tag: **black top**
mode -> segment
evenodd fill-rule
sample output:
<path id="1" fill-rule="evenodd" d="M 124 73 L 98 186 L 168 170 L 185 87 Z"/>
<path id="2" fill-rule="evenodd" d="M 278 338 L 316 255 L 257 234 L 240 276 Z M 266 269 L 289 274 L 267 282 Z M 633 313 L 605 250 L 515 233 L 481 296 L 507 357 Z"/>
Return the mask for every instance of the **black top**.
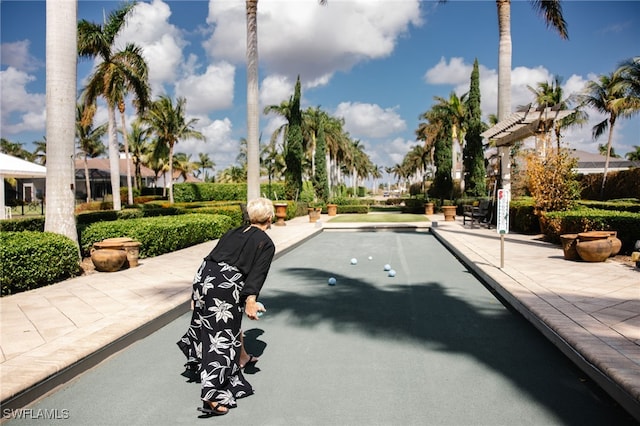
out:
<path id="1" fill-rule="evenodd" d="M 212 251 L 204 259 L 208 261 L 225 262 L 238 268 L 245 277 L 245 284 L 240 294 L 242 299 L 249 295 L 258 295 L 266 279 L 275 251 L 275 246 L 270 237 L 259 228 L 245 225 L 228 231 L 220 239 Z"/>

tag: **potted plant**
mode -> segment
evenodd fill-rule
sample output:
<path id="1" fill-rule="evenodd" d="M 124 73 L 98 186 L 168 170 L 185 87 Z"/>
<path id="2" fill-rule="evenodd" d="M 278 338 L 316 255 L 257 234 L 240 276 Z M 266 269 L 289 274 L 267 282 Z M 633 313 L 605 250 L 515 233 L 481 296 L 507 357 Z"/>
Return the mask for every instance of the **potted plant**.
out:
<path id="1" fill-rule="evenodd" d="M 309 220 L 311 223 L 318 222 L 316 221 L 320 219 L 320 217 L 322 210 L 322 204 L 321 204 L 317 202 L 312 202 L 314 203 L 310 203 L 308 208 Z"/>
<path id="2" fill-rule="evenodd" d="M 337 204 L 332 202 L 329 202 L 327 205 L 327 212 L 328 216 L 336 216 L 337 214 Z"/>
<path id="3" fill-rule="evenodd" d="M 433 215 L 434 213 L 434 203 L 429 200 L 428 195 L 426 198 L 426 201 L 424 205 L 425 209 L 425 215 Z"/>
<path id="4" fill-rule="evenodd" d="M 455 217 L 457 206 L 453 205 L 451 205 L 451 202 L 447 200 L 446 199 L 441 207 L 445 218 L 445 221 L 455 221 Z"/>
<path id="5" fill-rule="evenodd" d="M 275 214 L 277 221 L 273 224 L 276 226 L 286 226 L 285 219 L 286 219 L 287 209 L 287 203 L 283 203 L 282 202 L 278 203 L 274 203 L 274 206 L 276 210 Z"/>

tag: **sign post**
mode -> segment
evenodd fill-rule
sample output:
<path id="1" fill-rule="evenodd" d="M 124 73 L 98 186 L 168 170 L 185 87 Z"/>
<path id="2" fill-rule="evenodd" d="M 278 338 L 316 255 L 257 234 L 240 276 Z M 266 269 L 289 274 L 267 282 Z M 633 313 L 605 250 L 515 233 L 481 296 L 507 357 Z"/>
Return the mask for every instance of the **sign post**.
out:
<path id="1" fill-rule="evenodd" d="M 508 233 L 509 225 L 509 213 L 510 191 L 505 189 L 499 189 L 497 193 L 497 231 L 500 236 L 500 269 L 504 268 L 504 236 Z"/>

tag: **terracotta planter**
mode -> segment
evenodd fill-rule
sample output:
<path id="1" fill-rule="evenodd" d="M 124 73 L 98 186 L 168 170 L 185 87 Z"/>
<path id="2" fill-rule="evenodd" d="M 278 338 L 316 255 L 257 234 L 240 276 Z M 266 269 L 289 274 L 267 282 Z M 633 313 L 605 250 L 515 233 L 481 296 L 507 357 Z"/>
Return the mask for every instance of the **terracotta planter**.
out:
<path id="1" fill-rule="evenodd" d="M 335 204 L 327 204 L 327 210 L 328 216 L 336 216 L 337 214 L 337 205 Z"/>
<path id="2" fill-rule="evenodd" d="M 123 243 L 123 248 L 126 254 L 127 259 L 126 263 L 128 267 L 134 267 L 138 266 L 139 262 L 139 253 L 140 243 L 135 241 L 131 241 Z"/>
<path id="3" fill-rule="evenodd" d="M 428 202 L 430 203 L 425 203 L 425 215 L 433 215 L 434 213 L 434 203 Z"/>
<path id="4" fill-rule="evenodd" d="M 442 206 L 441 208 L 444 214 L 445 220 L 446 221 L 455 221 L 456 208 L 458 208 L 455 206 Z"/>
<path id="5" fill-rule="evenodd" d="M 309 220 L 309 222 L 313 223 L 317 222 L 320 218 L 321 212 L 321 208 L 308 208 Z"/>
<path id="6" fill-rule="evenodd" d="M 585 241 L 579 238 L 576 247 L 578 253 L 582 260 L 589 262 L 603 262 L 610 256 L 612 247 L 611 241 L 607 238 L 588 240 Z"/>
<path id="7" fill-rule="evenodd" d="M 287 204 L 285 203 L 278 203 L 274 204 L 276 210 L 275 215 L 277 220 L 275 224 L 273 225 L 278 226 L 286 226 L 286 225 L 285 221 L 287 212 L 286 213 L 287 208 Z"/>
<path id="8" fill-rule="evenodd" d="M 617 231 L 607 231 L 611 234 L 608 238 L 611 240 L 612 246 L 612 251 L 611 256 L 616 256 L 620 251 L 622 247 L 622 241 L 618 238 L 617 237 Z"/>
<path id="9" fill-rule="evenodd" d="M 92 251 L 91 256 L 92 261 L 96 269 L 101 272 L 114 272 L 120 270 L 126 261 L 128 256 L 124 250 L 114 249 L 98 249 Z"/>
<path id="10" fill-rule="evenodd" d="M 577 251 L 577 241 L 578 234 L 564 234 L 560 236 L 562 244 L 564 255 L 565 260 L 580 260 L 580 257 Z"/>
<path id="11" fill-rule="evenodd" d="M 589 241 L 603 239 L 608 239 L 611 243 L 611 251 L 610 256 L 614 256 L 618 254 L 621 250 L 622 244 L 621 240 L 617 238 L 617 231 L 589 231 L 578 234 L 580 241 Z"/>

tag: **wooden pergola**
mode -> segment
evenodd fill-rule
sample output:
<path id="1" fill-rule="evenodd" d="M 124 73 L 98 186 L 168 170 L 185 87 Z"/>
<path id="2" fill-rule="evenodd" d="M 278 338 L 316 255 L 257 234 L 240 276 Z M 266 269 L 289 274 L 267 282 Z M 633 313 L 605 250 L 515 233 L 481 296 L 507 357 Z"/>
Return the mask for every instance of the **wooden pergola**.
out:
<path id="1" fill-rule="evenodd" d="M 528 104 L 526 107 L 512 114 L 505 119 L 499 122 L 481 134 L 482 137 L 494 143 L 495 147 L 511 146 L 515 143 L 526 138 L 537 135 L 547 130 L 552 128 L 554 122 L 562 119 L 575 112 L 572 110 L 563 110 L 558 106 L 543 108 L 535 108 Z"/>

